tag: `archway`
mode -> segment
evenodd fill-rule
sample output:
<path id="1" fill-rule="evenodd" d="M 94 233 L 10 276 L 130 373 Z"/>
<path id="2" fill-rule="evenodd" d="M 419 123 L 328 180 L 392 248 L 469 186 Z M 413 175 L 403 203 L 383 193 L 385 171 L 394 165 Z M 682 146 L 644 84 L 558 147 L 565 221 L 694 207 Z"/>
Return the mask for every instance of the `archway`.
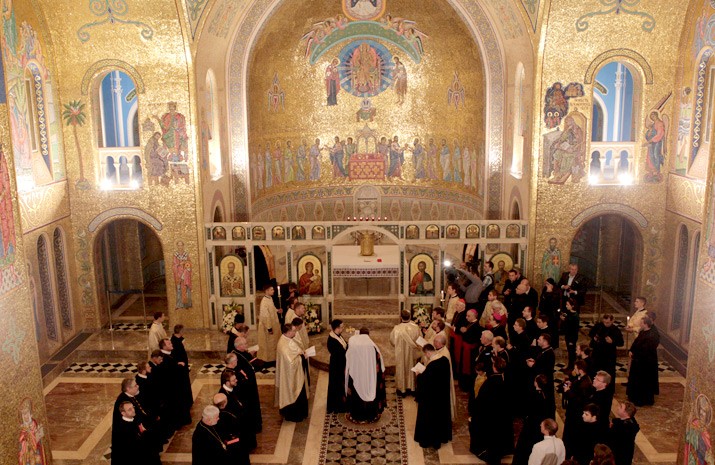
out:
<path id="1" fill-rule="evenodd" d="M 143 324 L 149 321 L 155 311 L 167 311 L 166 268 L 161 241 L 152 228 L 134 219 L 117 219 L 105 224 L 95 237 L 93 250 L 98 296 L 99 317 L 102 325 L 113 324 L 115 328 L 119 325 Z"/>
<path id="2" fill-rule="evenodd" d="M 625 217 L 615 214 L 606 214 L 594 217 L 581 225 L 572 240 L 570 261 L 579 265 L 579 272 L 585 276 L 589 288 L 598 290 L 612 297 L 625 308 L 629 308 L 633 299 L 639 294 L 641 287 L 640 278 L 643 259 L 643 240 L 639 229 Z"/>

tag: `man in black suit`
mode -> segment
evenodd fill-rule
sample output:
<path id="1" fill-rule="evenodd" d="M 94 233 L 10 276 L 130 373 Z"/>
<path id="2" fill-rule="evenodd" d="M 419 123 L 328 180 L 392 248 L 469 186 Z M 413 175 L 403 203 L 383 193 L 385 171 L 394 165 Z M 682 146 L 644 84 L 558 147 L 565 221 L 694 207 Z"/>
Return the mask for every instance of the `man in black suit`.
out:
<path id="1" fill-rule="evenodd" d="M 569 266 L 569 271 L 563 273 L 559 281 L 558 286 L 562 290 L 561 309 L 565 309 L 565 303 L 568 298 L 573 298 L 576 302 L 578 306 L 577 311 L 580 311 L 580 307 L 585 303 L 586 286 L 584 276 L 578 273 L 578 265 L 572 262 Z"/>

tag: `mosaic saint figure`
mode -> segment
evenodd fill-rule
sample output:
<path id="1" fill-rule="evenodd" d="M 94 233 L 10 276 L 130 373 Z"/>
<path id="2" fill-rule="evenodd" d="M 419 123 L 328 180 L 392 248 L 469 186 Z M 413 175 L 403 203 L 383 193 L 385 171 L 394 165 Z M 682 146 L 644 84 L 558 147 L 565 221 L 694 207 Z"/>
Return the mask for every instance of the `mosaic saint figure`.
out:
<path id="1" fill-rule="evenodd" d="M 452 180 L 455 182 L 460 183 L 462 182 L 463 162 L 461 151 L 458 140 L 456 138 L 454 141 L 454 149 L 452 157 L 453 159 L 453 167 L 454 171 Z"/>
<path id="2" fill-rule="evenodd" d="M 399 142 L 398 136 L 394 136 L 389 149 L 389 162 L 388 177 L 402 177 L 402 165 L 404 162 L 404 148 L 400 147 Z"/>
<path id="3" fill-rule="evenodd" d="M 272 156 L 269 143 L 266 143 L 264 162 L 265 160 L 265 188 L 268 189 L 272 187 L 273 181 L 273 165 Z"/>
<path id="4" fill-rule="evenodd" d="M 265 160 L 263 152 L 262 145 L 259 145 L 257 153 L 256 174 L 256 180 L 257 190 L 262 190 L 264 185 L 265 167 Z"/>
<path id="5" fill-rule="evenodd" d="M 472 183 L 473 172 L 474 168 L 472 164 L 471 157 L 471 153 L 467 145 L 466 139 L 463 143 L 463 150 L 462 154 L 463 162 L 464 177 L 463 182 L 466 187 L 473 187 L 471 183 Z"/>
<path id="6" fill-rule="evenodd" d="M 413 162 L 415 166 L 415 179 L 424 179 L 426 176 L 426 168 L 425 151 L 424 147 L 421 143 L 418 138 L 415 138 L 413 144 Z"/>
<path id="7" fill-rule="evenodd" d="M 10 178 L 5 154 L 2 145 L 0 145 L 0 245 L 0 264 L 6 264 L 14 261 L 13 259 L 16 246 L 15 227 L 12 200 Z"/>
<path id="8" fill-rule="evenodd" d="M 377 151 L 380 156 L 384 160 L 385 166 L 388 166 L 389 158 L 389 149 L 390 145 L 387 140 L 387 138 L 383 136 L 380 140 L 377 145 Z"/>
<path id="9" fill-rule="evenodd" d="M 280 142 L 276 140 L 275 146 L 273 152 L 273 185 L 278 185 L 282 184 L 283 180 L 283 153 Z"/>
<path id="10" fill-rule="evenodd" d="M 144 151 L 146 164 L 148 169 L 148 173 L 150 184 L 155 183 L 159 183 L 160 179 L 167 174 L 168 166 L 168 161 L 169 151 L 161 142 L 162 134 L 156 131 L 146 144 Z"/>
<path id="11" fill-rule="evenodd" d="M 404 64 L 400 61 L 399 57 L 394 57 L 393 81 L 393 85 L 395 89 L 397 96 L 397 103 L 401 104 L 404 102 L 407 89 L 407 73 Z"/>
<path id="12" fill-rule="evenodd" d="M 298 147 L 297 151 L 295 167 L 295 181 L 303 181 L 306 179 L 307 163 L 307 156 L 308 148 L 307 143 L 305 139 L 303 139 L 302 144 Z"/>
<path id="13" fill-rule="evenodd" d="M 169 111 L 162 116 L 159 122 L 162 130 L 162 138 L 166 147 L 171 155 L 172 161 L 186 161 L 188 156 L 188 136 L 186 126 L 186 120 L 183 114 L 177 112 L 177 106 L 176 102 L 168 102 L 168 109 Z"/>
<path id="14" fill-rule="evenodd" d="M 543 279 L 551 278 L 558 282 L 561 275 L 561 252 L 557 246 L 557 239 L 553 237 L 549 239 L 549 244 L 542 257 L 542 269 Z"/>
<path id="15" fill-rule="evenodd" d="M 347 175 L 346 171 L 343 165 L 343 160 L 345 152 L 343 143 L 340 140 L 339 136 L 335 136 L 334 142 L 335 140 L 334 146 L 330 150 L 330 159 L 333 166 L 333 177 L 346 177 Z"/>
<path id="16" fill-rule="evenodd" d="M 338 67 L 340 61 L 335 57 L 327 67 L 325 73 L 325 79 L 327 98 L 327 106 L 333 106 L 337 105 L 337 97 L 340 87 L 340 81 Z"/>
<path id="17" fill-rule="evenodd" d="M 172 267 L 176 289 L 176 308 L 192 308 L 192 299 L 191 295 L 192 287 L 192 264 L 188 252 L 185 251 L 185 246 L 181 240 L 176 243 L 177 250 L 174 254 Z"/>
<path id="18" fill-rule="evenodd" d="M 658 182 L 662 180 L 662 176 L 660 170 L 664 163 L 667 152 L 666 139 L 667 130 L 665 118 L 662 119 L 658 111 L 652 111 L 649 116 L 650 121 L 646 123 L 646 130 L 645 137 L 648 149 L 648 156 L 646 166 L 646 181 L 653 182 Z"/>
<path id="19" fill-rule="evenodd" d="M 440 165 L 442 169 L 442 179 L 445 181 L 452 181 L 453 172 L 451 155 L 449 147 L 447 144 L 446 139 L 442 139 L 442 143 L 440 151 Z"/>
<path id="20" fill-rule="evenodd" d="M 295 180 L 295 161 L 291 141 L 288 141 L 287 140 L 283 158 L 285 173 L 283 180 L 286 183 L 290 182 Z"/>
<path id="21" fill-rule="evenodd" d="M 315 181 L 319 180 L 320 176 L 320 139 L 316 138 L 314 144 L 311 146 L 309 154 L 310 160 L 310 180 Z"/>
<path id="22" fill-rule="evenodd" d="M 345 146 L 345 160 L 343 166 L 347 167 L 346 170 L 349 174 L 349 165 L 352 157 L 357 151 L 357 145 L 353 141 L 353 137 L 348 137 L 347 142 Z"/>
<path id="23" fill-rule="evenodd" d="M 438 148 L 435 143 L 433 138 L 430 138 L 429 141 L 425 165 L 426 165 L 427 175 L 428 179 L 436 180 L 438 178 L 436 166 L 438 162 L 437 158 Z"/>
<path id="24" fill-rule="evenodd" d="M 382 63 L 378 51 L 367 42 L 363 42 L 352 54 L 350 61 L 350 75 L 352 88 L 360 94 L 365 94 L 374 95 L 380 87 L 382 72 Z"/>
<path id="25" fill-rule="evenodd" d="M 570 114 L 564 120 L 564 130 L 551 146 L 551 155 L 554 161 L 553 177 L 550 182 L 559 183 L 564 183 L 570 175 L 575 183 L 582 177 L 583 152 L 585 148 L 584 130 L 578 126 Z"/>
<path id="26" fill-rule="evenodd" d="M 695 400 L 691 410 L 690 419 L 686 429 L 685 436 L 684 458 L 683 465 L 710 465 L 714 464 L 711 438 L 708 430 L 713 417 L 712 407 L 708 398 L 701 393 Z"/>
<path id="27" fill-rule="evenodd" d="M 44 429 L 33 417 L 31 400 L 27 398 L 23 400 L 20 408 L 21 420 L 19 442 L 19 465 L 43 465 L 47 463 L 44 447 L 43 448 Z"/>

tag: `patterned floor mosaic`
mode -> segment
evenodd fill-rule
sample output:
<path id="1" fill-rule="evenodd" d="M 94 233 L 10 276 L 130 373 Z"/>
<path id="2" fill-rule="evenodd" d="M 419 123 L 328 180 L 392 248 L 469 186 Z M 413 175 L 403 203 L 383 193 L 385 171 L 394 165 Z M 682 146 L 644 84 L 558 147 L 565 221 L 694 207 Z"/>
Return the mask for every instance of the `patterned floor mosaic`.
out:
<path id="1" fill-rule="evenodd" d="M 371 465 L 407 465 L 408 459 L 404 422 L 404 413 L 402 399 L 395 395 L 394 378 L 386 377 L 387 393 L 387 406 L 381 417 L 376 423 L 364 425 L 358 425 L 347 419 L 345 414 L 326 414 L 324 424 L 321 444 L 319 465 Z"/>
<path id="2" fill-rule="evenodd" d="M 204 364 L 200 370 L 199 374 L 212 375 L 220 376 L 223 371 L 225 367 L 223 364 Z M 272 367 L 263 368 L 256 372 L 257 377 L 275 376 L 275 366 L 270 366 Z"/>
<path id="3" fill-rule="evenodd" d="M 149 325 L 144 324 L 140 323 L 116 323 L 111 326 L 114 331 L 143 331 L 148 329 Z"/>

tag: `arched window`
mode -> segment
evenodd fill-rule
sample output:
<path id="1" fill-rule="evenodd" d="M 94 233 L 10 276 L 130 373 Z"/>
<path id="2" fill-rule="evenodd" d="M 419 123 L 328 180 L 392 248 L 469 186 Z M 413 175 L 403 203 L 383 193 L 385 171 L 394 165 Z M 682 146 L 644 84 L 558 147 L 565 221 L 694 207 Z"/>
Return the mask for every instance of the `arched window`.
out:
<path id="1" fill-rule="evenodd" d="M 637 112 L 640 89 L 640 84 L 629 64 L 618 60 L 605 65 L 598 71 L 593 87 L 591 140 L 591 153 L 589 169 L 589 183 L 594 184 L 628 184 L 633 183 L 635 147 L 635 142 L 637 131 Z"/>
<path id="2" fill-rule="evenodd" d="M 515 178 L 521 179 L 523 174 L 523 157 L 525 138 L 525 111 L 524 90 L 525 72 L 522 63 L 518 63 L 516 72 L 514 96 L 513 123 L 513 143 L 512 162 L 510 172 Z"/>
<path id="3" fill-rule="evenodd" d="M 56 285 L 58 293 L 60 316 L 62 322 L 62 326 L 67 329 L 72 329 L 72 313 L 71 298 L 69 289 L 67 265 L 66 260 L 63 234 L 60 228 L 55 228 L 53 235 L 53 247 L 55 266 Z"/>
<path id="4" fill-rule="evenodd" d="M 213 71 L 209 69 L 206 76 L 207 102 L 206 101 L 207 111 L 206 109 L 204 128 L 205 133 L 201 137 L 206 137 L 209 163 L 209 171 L 212 179 L 217 179 L 221 177 L 223 165 L 222 161 L 220 139 L 220 110 L 218 102 L 216 79 Z"/>
<path id="5" fill-rule="evenodd" d="M 98 97 L 101 133 L 99 135 L 98 146 L 103 148 L 108 147 L 139 147 L 139 133 L 137 109 L 137 93 L 134 81 L 122 71 L 115 70 L 107 73 L 101 80 L 98 91 Z"/>
<path id="6" fill-rule="evenodd" d="M 38 267 L 42 299 L 42 306 L 47 337 L 52 340 L 57 341 L 58 337 L 57 324 L 55 316 L 55 306 L 50 265 L 49 250 L 45 236 L 41 235 L 38 239 L 37 246 L 37 253 Z"/>
<path id="7" fill-rule="evenodd" d="M 684 308 L 687 303 L 688 295 L 686 287 L 688 278 L 689 237 L 687 227 L 682 224 L 679 230 L 678 244 L 676 254 L 675 284 L 673 291 L 673 302 L 671 318 L 671 330 L 676 330 L 681 328 L 681 324 L 684 312 Z"/>

